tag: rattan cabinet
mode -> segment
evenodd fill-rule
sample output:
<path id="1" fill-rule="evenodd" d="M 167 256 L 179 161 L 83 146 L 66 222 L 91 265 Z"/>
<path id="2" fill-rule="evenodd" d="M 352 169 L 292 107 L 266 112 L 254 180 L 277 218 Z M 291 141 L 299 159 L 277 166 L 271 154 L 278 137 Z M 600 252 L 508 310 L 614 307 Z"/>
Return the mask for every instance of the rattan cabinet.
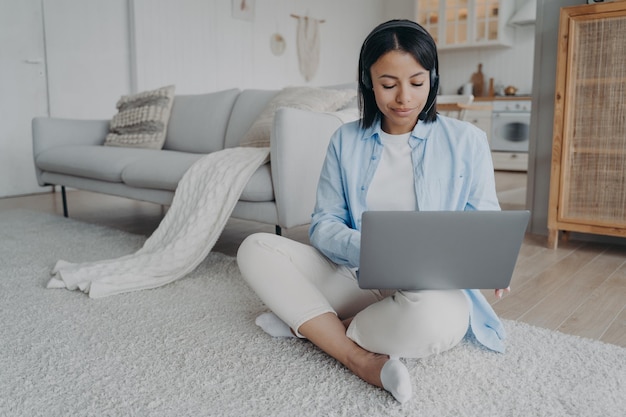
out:
<path id="1" fill-rule="evenodd" d="M 557 248 L 560 232 L 578 232 L 626 237 L 626 0 L 607 3 L 562 8 L 560 14 L 552 158 L 548 220 L 548 247 Z"/>

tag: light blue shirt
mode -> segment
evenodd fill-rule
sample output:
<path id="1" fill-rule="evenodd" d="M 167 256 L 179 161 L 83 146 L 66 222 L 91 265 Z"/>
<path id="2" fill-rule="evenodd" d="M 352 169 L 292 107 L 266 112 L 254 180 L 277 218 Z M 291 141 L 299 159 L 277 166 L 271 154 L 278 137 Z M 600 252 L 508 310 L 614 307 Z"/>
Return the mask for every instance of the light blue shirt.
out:
<path id="1" fill-rule="evenodd" d="M 490 151 L 485 133 L 471 124 L 439 115 L 434 123 L 418 122 L 409 137 L 414 173 L 414 184 L 418 210 L 427 211 L 501 210 L 496 195 L 494 174 Z M 361 218 L 362 213 L 367 210 L 366 196 L 381 157 L 383 146 L 380 139 L 381 126 L 379 118 L 369 129 L 362 129 L 358 120 L 342 125 L 332 136 L 321 173 L 317 191 L 317 199 L 309 232 L 310 242 L 335 263 L 353 268 L 359 267 Z M 470 328 L 477 340 L 487 348 L 504 353 L 505 331 L 499 319 L 480 291 L 471 289 L 464 292 L 470 304 Z"/>

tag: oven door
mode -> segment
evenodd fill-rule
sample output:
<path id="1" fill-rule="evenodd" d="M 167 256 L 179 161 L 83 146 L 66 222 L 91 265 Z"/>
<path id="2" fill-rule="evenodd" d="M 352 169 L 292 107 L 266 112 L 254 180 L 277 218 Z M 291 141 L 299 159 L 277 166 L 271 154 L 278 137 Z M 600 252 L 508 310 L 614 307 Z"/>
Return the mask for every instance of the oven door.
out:
<path id="1" fill-rule="evenodd" d="M 514 152 L 528 152 L 529 146 L 530 113 L 520 112 L 494 112 L 492 122 L 491 151 Z"/>

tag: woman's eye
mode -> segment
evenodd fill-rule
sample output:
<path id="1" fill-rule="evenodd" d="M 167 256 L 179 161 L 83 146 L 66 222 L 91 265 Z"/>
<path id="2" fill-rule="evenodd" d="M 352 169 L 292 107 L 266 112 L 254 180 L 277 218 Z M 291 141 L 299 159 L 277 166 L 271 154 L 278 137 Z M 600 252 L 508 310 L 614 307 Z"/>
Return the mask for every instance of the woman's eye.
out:
<path id="1" fill-rule="evenodd" d="M 385 89 L 392 89 L 396 87 L 396 85 L 389 85 L 381 84 L 382 88 Z M 420 83 L 415 82 L 417 83 L 411 83 L 412 86 L 417 87 L 422 87 L 424 84 L 424 82 L 418 82 Z"/>

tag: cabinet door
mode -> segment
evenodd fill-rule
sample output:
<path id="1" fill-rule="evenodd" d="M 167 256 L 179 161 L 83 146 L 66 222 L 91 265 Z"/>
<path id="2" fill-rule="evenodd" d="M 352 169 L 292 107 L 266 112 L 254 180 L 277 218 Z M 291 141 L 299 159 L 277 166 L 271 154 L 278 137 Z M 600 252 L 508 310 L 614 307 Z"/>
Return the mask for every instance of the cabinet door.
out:
<path id="1" fill-rule="evenodd" d="M 513 1 L 509 0 L 417 0 L 417 22 L 429 31 L 437 43 L 438 49 L 442 50 L 463 48 L 493 46 L 512 46 L 514 33 L 512 28 L 508 26 L 507 22 L 513 11 Z"/>
<path id="2" fill-rule="evenodd" d="M 418 0 L 417 9 L 417 16 L 416 21 L 428 31 L 439 46 L 439 23 L 441 11 L 440 6 L 444 4 L 437 0 Z"/>
<path id="3" fill-rule="evenodd" d="M 483 110 L 467 110 L 463 118 L 464 120 L 468 121 L 476 126 L 485 132 L 489 141 L 491 136 L 491 130 L 492 112 Z"/>
<path id="4" fill-rule="evenodd" d="M 476 0 L 475 9 L 475 33 L 474 42 L 479 43 L 494 42 L 498 40 L 499 28 L 499 17 L 500 13 L 499 0 Z"/>
<path id="5" fill-rule="evenodd" d="M 469 0 L 448 0 L 444 1 L 445 31 L 444 45 L 467 45 L 470 39 L 470 19 Z"/>
<path id="6" fill-rule="evenodd" d="M 562 118 L 555 127 L 562 132 L 561 167 L 559 210 L 559 220 L 569 222 L 603 226 L 626 227 L 626 6 L 624 11 L 606 15 L 571 17 L 569 25 L 569 42 L 565 69 L 564 96 L 557 99 L 562 103 Z"/>

